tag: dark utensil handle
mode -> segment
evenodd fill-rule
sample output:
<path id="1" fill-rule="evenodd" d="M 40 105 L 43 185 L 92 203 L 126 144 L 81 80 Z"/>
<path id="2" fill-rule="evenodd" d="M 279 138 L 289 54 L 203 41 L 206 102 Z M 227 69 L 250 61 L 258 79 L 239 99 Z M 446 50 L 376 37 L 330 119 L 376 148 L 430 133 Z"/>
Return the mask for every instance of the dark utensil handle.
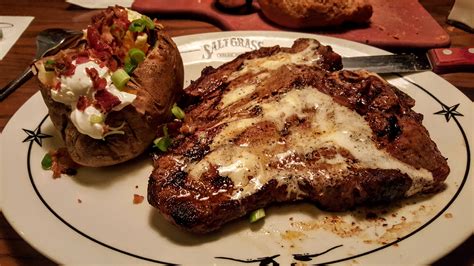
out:
<path id="1" fill-rule="evenodd" d="M 33 72 L 29 66 L 23 73 L 14 80 L 9 83 L 3 88 L 0 91 L 0 102 L 4 100 L 7 96 L 18 88 L 31 78 L 33 76 Z"/>

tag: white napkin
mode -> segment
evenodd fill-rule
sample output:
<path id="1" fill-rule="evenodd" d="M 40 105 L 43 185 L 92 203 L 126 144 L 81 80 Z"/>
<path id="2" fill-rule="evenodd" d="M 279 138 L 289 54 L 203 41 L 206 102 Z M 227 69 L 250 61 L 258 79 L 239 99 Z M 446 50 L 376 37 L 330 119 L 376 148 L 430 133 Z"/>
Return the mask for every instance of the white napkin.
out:
<path id="1" fill-rule="evenodd" d="M 101 9 L 106 8 L 109 6 L 113 6 L 117 5 L 125 7 L 131 7 L 133 0 L 66 0 L 66 2 L 85 8 L 92 9 Z"/>
<path id="2" fill-rule="evenodd" d="M 0 60 L 4 59 L 3 58 L 25 30 L 32 21 L 34 17 L 28 16 L 0 16 L 0 29 L 2 32 L 2 36 L 0 39 Z"/>
<path id="3" fill-rule="evenodd" d="M 474 30 L 474 1 L 472 0 L 456 0 L 452 9 L 448 17 L 448 20 L 450 20 L 465 24 L 466 25 L 472 30 Z"/>

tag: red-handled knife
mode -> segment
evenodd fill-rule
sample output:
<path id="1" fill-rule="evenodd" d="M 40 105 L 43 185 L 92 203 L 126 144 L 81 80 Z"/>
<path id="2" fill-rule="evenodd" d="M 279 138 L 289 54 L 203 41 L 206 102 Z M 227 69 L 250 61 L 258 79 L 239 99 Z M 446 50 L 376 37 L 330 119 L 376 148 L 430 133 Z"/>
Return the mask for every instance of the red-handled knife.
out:
<path id="1" fill-rule="evenodd" d="M 381 73 L 406 72 L 411 72 L 431 70 L 438 74 L 457 72 L 474 72 L 474 47 L 465 47 L 463 48 L 443 48 L 431 49 L 425 54 L 402 54 L 390 55 L 372 56 L 350 57 L 344 57 L 342 60 L 344 69 L 354 70 L 355 69 L 365 69 L 372 72 Z"/>

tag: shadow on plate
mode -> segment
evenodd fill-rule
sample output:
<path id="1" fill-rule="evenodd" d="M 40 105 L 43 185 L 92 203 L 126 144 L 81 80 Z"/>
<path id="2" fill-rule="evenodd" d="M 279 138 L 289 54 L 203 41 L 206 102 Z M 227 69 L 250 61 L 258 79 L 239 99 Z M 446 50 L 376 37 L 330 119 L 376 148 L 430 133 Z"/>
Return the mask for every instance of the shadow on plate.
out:
<path id="1" fill-rule="evenodd" d="M 126 162 L 117 165 L 97 168 L 89 167 L 83 167 L 78 169 L 77 175 L 71 177 L 78 185 L 83 186 L 105 189 L 115 183 L 128 178 L 142 178 L 147 179 L 152 171 L 152 160 L 148 154 L 142 154 L 136 158 Z"/>

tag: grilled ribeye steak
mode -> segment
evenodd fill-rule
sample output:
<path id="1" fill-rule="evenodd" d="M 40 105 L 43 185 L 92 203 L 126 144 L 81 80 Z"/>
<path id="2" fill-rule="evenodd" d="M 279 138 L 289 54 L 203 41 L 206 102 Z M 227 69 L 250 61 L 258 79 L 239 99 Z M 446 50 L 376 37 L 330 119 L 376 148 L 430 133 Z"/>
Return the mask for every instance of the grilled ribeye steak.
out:
<path id="1" fill-rule="evenodd" d="M 414 100 L 376 75 L 363 71 L 354 72 L 341 70 L 341 58 L 329 48 L 312 39 L 298 39 L 291 48 L 270 47 L 247 53 L 216 69 L 209 67 L 202 70 L 202 76 L 184 90 L 189 101 L 184 122 L 179 125 L 169 125 L 170 131 L 177 131 L 170 150 L 155 157 L 155 168 L 149 180 L 148 201 L 173 223 L 186 230 L 203 233 L 217 229 L 225 223 L 275 202 L 310 201 L 325 210 L 337 211 L 346 210 L 358 205 L 390 201 L 418 193 L 431 191 L 443 183 L 449 172 L 449 167 L 422 124 L 422 115 L 413 111 Z"/>

